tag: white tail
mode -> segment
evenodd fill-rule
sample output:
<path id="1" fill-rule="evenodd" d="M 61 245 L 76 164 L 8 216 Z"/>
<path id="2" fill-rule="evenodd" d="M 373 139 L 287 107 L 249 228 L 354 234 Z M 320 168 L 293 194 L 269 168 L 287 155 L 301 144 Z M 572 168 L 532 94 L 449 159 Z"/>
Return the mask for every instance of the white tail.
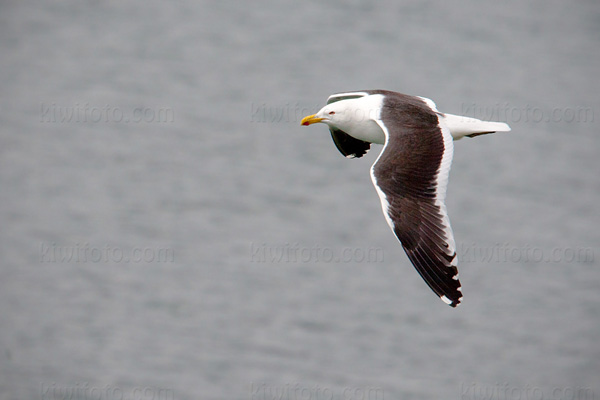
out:
<path id="1" fill-rule="evenodd" d="M 449 129 L 454 140 L 458 140 L 466 136 L 470 137 L 474 137 L 479 135 L 501 131 L 509 131 L 512 129 L 505 123 L 484 121 L 473 118 L 448 114 L 443 114 L 442 119 L 443 121 Z"/>

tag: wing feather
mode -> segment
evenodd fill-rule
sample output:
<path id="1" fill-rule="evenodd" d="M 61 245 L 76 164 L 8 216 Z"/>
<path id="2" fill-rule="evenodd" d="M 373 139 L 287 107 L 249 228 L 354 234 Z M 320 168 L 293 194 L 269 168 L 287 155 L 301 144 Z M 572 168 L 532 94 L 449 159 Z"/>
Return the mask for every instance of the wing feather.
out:
<path id="1" fill-rule="evenodd" d="M 383 211 L 394 233 L 401 243 L 407 255 L 421 276 L 429 286 L 441 299 L 452 307 L 456 307 L 462 299 L 461 287 L 456 266 L 456 251 L 452 232 L 444 203 L 446 190 L 453 151 L 451 133 L 439 120 L 437 111 L 422 99 L 410 96 L 387 94 L 378 123 L 386 135 L 386 140 L 383 150 L 372 167 L 371 174 L 373 182 L 381 199 Z"/>
<path id="2" fill-rule="evenodd" d="M 371 143 L 367 142 L 354 138 L 343 131 L 332 127 L 330 127 L 331 136 L 337 148 L 345 157 L 350 158 L 359 158 L 366 154 L 370 150 Z"/>

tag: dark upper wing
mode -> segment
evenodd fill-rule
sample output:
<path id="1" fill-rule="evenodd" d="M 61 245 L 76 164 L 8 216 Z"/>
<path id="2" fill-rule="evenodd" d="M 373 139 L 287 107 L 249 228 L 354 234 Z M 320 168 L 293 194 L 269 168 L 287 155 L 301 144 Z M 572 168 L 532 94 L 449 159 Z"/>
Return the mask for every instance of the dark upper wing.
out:
<path id="1" fill-rule="evenodd" d="M 335 144 L 338 149 L 345 157 L 352 158 L 359 158 L 366 154 L 370 148 L 370 143 L 355 138 L 349 135 L 343 131 L 332 127 L 330 127 L 331 136 Z"/>
<path id="2" fill-rule="evenodd" d="M 357 91 L 353 92 L 347 92 L 334 94 L 328 97 L 326 104 L 330 104 L 338 101 L 363 97 L 370 94 L 373 91 Z"/>
<path id="3" fill-rule="evenodd" d="M 387 97 L 381 114 L 379 123 L 386 135 L 386 143 L 379 157 L 371 169 L 372 180 L 381 199 L 383 211 L 390 226 L 401 243 L 407 255 L 421 276 L 434 292 L 449 305 L 456 307 L 462 299 L 461 285 L 458 279 L 457 262 L 454 240 L 444 202 L 453 149 L 452 137 L 447 128 L 440 126 L 436 113 L 426 104 L 417 98 L 396 100 Z"/>

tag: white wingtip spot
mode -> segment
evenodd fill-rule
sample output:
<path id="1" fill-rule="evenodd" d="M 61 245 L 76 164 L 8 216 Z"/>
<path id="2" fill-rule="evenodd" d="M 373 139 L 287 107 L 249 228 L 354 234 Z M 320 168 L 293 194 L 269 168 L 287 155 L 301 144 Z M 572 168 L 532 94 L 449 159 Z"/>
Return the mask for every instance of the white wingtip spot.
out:
<path id="1" fill-rule="evenodd" d="M 450 266 L 453 267 L 457 267 L 458 265 L 458 258 L 456 253 L 455 253 L 451 263 Z"/>
<path id="2" fill-rule="evenodd" d="M 452 301 L 444 295 L 439 298 L 445 303 L 449 305 L 453 302 Z"/>

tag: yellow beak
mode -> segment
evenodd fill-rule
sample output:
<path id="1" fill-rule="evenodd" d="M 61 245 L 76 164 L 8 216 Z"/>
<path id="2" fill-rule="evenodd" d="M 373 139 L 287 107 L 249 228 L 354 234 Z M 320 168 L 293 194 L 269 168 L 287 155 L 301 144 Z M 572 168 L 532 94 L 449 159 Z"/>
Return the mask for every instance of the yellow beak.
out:
<path id="1" fill-rule="evenodd" d="M 311 124 L 317 123 L 322 121 L 325 118 L 318 118 L 314 116 L 316 115 L 311 115 L 304 117 L 301 121 L 301 125 L 303 125 L 307 126 Z"/>

